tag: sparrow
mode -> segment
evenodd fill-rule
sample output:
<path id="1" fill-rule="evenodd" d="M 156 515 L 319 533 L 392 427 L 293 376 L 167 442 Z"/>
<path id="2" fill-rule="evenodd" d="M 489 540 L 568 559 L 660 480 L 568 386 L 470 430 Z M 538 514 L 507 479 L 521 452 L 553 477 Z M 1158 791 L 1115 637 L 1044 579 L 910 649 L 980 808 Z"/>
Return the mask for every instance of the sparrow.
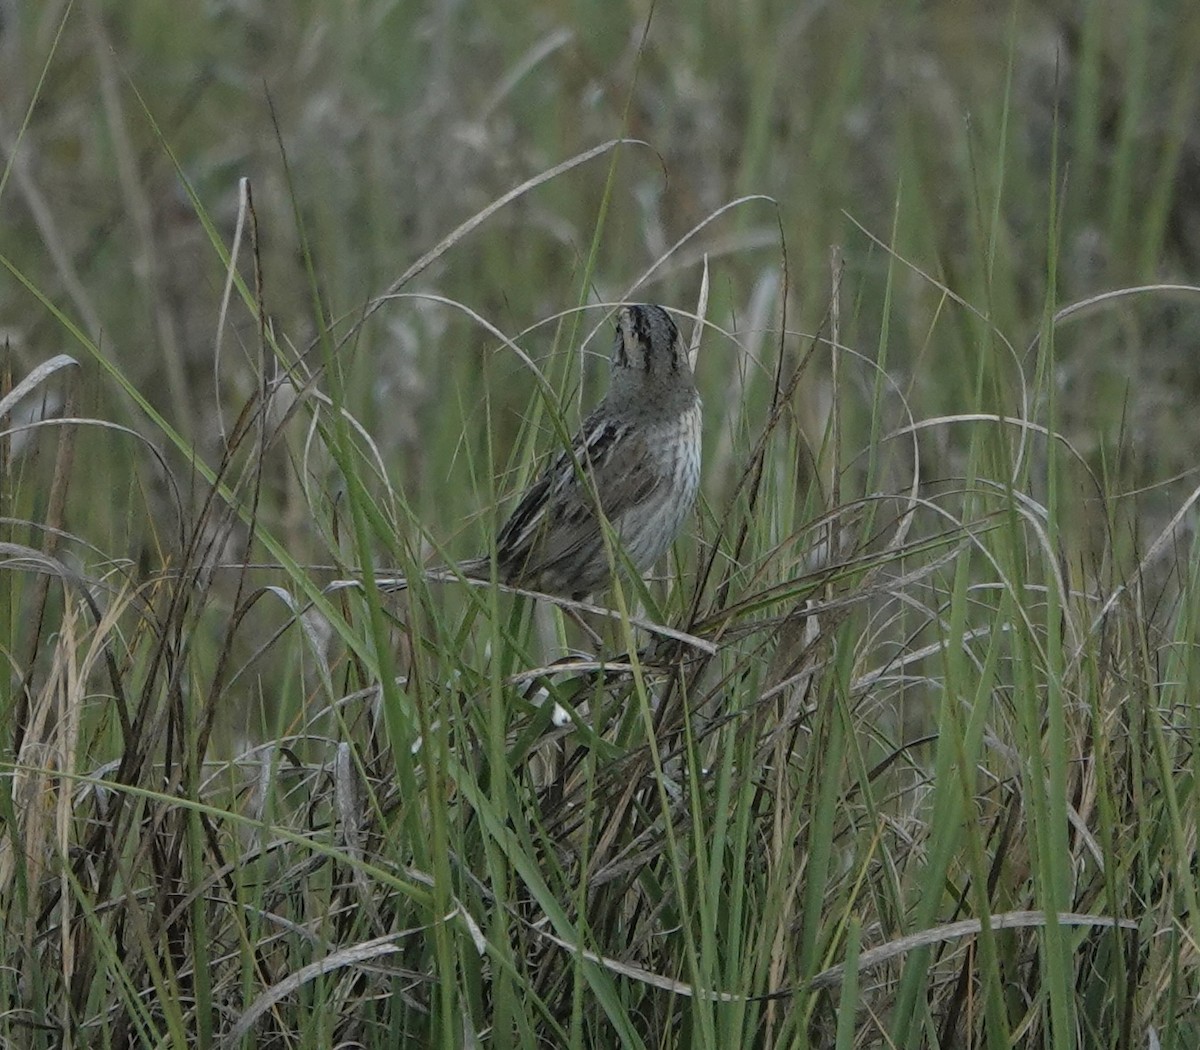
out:
<path id="1" fill-rule="evenodd" d="M 496 565 L 501 583 L 578 600 L 605 588 L 625 559 L 640 574 L 647 572 L 669 548 L 696 501 L 701 471 L 701 404 L 686 347 L 675 323 L 663 306 L 625 305 L 618 310 L 607 393 L 579 430 L 569 449 L 558 452 L 523 494 L 496 538 Z M 490 579 L 491 558 L 483 556 L 461 564 L 458 570 L 468 577 Z M 608 522 L 624 558 L 606 545 L 601 516 Z"/>

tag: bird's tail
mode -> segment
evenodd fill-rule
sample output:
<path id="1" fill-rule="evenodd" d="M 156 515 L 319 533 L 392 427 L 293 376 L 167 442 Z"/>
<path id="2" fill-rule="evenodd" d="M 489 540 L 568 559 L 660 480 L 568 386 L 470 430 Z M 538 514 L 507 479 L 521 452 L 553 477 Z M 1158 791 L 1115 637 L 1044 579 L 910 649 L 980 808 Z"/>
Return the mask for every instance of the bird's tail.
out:
<path id="1" fill-rule="evenodd" d="M 491 579 L 491 559 L 487 557 L 477 557 L 454 563 L 445 563 L 427 568 L 420 573 L 425 580 L 444 581 L 453 581 L 462 578 L 485 581 Z M 375 585 L 381 591 L 390 593 L 406 590 L 410 583 L 409 576 L 375 577 Z M 362 587 L 362 580 L 358 579 L 334 580 L 324 589 L 328 592 L 345 589 Z"/>

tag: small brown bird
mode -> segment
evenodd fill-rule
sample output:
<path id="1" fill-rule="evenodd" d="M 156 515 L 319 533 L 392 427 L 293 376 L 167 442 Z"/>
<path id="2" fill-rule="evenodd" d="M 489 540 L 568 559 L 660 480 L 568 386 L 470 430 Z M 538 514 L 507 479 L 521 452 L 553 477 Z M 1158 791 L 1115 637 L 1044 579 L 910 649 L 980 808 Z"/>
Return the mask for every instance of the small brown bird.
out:
<path id="1" fill-rule="evenodd" d="M 701 404 L 684 342 L 671 316 L 659 305 L 625 305 L 618 311 L 609 390 L 573 440 L 570 453 L 561 450 L 526 491 L 496 539 L 498 577 L 506 584 L 579 599 L 603 588 L 624 559 L 606 546 L 596 501 L 629 562 L 640 573 L 646 572 L 669 548 L 694 503 L 699 486 L 701 457 Z M 491 559 L 479 558 L 458 566 L 463 575 L 488 578 Z"/>

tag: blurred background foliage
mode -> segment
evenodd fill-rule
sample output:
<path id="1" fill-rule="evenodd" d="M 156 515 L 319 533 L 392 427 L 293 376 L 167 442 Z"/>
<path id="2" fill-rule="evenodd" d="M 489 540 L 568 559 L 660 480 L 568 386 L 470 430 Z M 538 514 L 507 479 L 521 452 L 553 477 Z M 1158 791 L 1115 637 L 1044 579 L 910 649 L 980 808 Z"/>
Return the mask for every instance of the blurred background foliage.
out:
<path id="1" fill-rule="evenodd" d="M 1022 355 L 1048 309 L 1111 288 L 1195 275 L 1200 244 L 1200 123 L 1196 119 L 1200 10 L 1193 3 L 932 3 L 550 2 L 163 3 L 152 0 L 7 3 L 0 6 L 0 140 L 10 175 L 0 200 L 4 256 L 85 329 L 204 454 L 217 448 L 216 418 L 254 389 L 252 369 L 235 364 L 236 348 L 255 343 L 253 319 L 235 310 L 227 323 L 229 356 L 214 378 L 213 355 L 224 270 L 175 171 L 165 141 L 227 245 L 233 240 L 240 176 L 251 180 L 261 239 L 265 305 L 278 337 L 304 351 L 320 329 L 305 265 L 310 252 L 323 311 L 351 320 L 416 257 L 466 218 L 530 176 L 621 133 L 648 144 L 623 150 L 587 293 L 593 301 L 618 299 L 676 241 L 739 196 L 761 195 L 708 223 L 632 294 L 691 308 L 702 252 L 711 257 L 713 319 L 735 331 L 753 319 L 755 289 L 787 250 L 789 328 L 812 333 L 828 311 L 832 246 L 845 258 L 841 341 L 873 358 L 886 328 L 887 367 L 922 417 L 974 403 L 980 363 L 1007 391 L 1017 380 L 1002 332 Z M 1196 309 L 1162 296 L 1123 303 L 1060 334 L 1061 426 L 1093 464 L 1103 461 L 1132 489 L 1178 474 L 1198 458 Z M 445 496 L 464 426 L 475 441 L 471 413 L 495 342 L 459 311 L 410 299 L 388 305 L 361 328 L 345 367 L 351 399 L 400 482 L 437 531 L 466 510 Z M 609 163 L 602 157 L 518 200 L 440 259 L 414 286 L 464 303 L 512 335 L 577 303 Z M 0 279 L 0 316 L 19 374 L 63 346 L 57 323 L 17 280 Z M 828 414 L 828 354 L 820 354 L 806 388 L 806 430 L 819 436 Z M 525 405 L 519 365 L 503 350 L 489 370 L 493 397 L 512 381 L 515 410 Z M 701 365 L 705 390 L 727 390 L 729 347 L 714 346 Z M 111 390 L 89 382 L 85 411 L 111 416 Z M 542 362 L 555 340 L 545 327 L 522 342 Z M 501 448 L 515 436 L 515 419 L 503 413 L 494 421 Z M 941 284 L 985 317 L 948 307 Z M 916 268 L 896 270 L 883 243 Z"/>

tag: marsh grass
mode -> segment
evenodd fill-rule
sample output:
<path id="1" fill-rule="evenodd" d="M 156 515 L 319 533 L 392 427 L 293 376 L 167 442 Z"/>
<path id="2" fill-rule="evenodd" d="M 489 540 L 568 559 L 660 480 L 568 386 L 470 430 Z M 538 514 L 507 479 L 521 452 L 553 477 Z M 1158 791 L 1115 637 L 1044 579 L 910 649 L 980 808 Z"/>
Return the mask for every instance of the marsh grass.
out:
<path id="1" fill-rule="evenodd" d="M 671 241 L 631 249 L 628 211 L 639 209 L 654 240 L 638 106 L 617 107 L 606 131 L 479 200 L 463 137 L 411 172 L 429 196 L 412 265 L 370 276 L 370 222 L 350 254 L 338 221 L 356 207 L 387 223 L 377 203 L 314 192 L 286 143 L 270 169 L 281 196 L 244 182 L 235 210 L 213 216 L 144 91 L 104 95 L 110 118 L 147 133 L 146 156 L 171 168 L 204 259 L 194 294 L 213 307 L 201 361 L 179 357 L 164 382 L 128 351 L 140 324 L 104 337 L 70 283 L 6 250 L 0 263 L 64 354 L 7 353 L 0 383 L 0 600 L 8 674 L 1 676 L 0 1037 L 13 1046 L 838 1046 L 1197 1046 L 1197 572 L 1191 475 L 1150 487 L 1142 467 L 1177 469 L 1187 442 L 1148 452 L 1136 403 L 1073 396 L 1075 337 L 1114 353 L 1164 309 L 1193 311 L 1196 288 L 1163 284 L 1059 302 L 1074 197 L 1063 208 L 1057 131 L 1041 181 L 1011 159 L 1014 75 L 1025 68 L 1013 30 L 996 98 L 958 158 L 917 125 L 898 138 L 893 224 L 856 218 L 831 256 L 826 200 L 757 197 L 774 170 L 769 109 L 786 63 L 778 54 L 745 79 L 751 111 L 736 188 Z M 653 295 L 697 329 L 707 426 L 704 498 L 659 581 L 624 581 L 592 611 L 427 569 L 485 548 L 507 504 L 594 399 L 610 304 Z M 869 67 L 868 34 L 850 37 L 813 147 L 832 166 Z M 1124 221 L 1141 159 L 1119 148 L 1110 205 L 1115 243 L 1150 261 L 1165 251 L 1161 180 L 1149 228 Z M 488 113 L 529 114 L 538 71 L 568 40 L 551 34 L 494 81 Z M 665 92 L 646 40 L 628 50 L 595 25 L 586 42 L 648 78 L 634 102 Z M 135 284 L 163 332 L 184 318 L 153 266 Z M 1100 82 L 1081 74 L 1076 117 L 1103 124 Z M 748 55 L 771 39 L 774 27 L 745 15 L 734 37 Z M 45 69 L 81 47 L 68 12 Z M 437 125 L 444 85 L 402 134 Z M 385 20 L 378 33 L 423 69 L 412 42 Z M 694 58 L 710 46 L 702 18 L 678 48 Z M 332 99 L 345 110 L 372 79 L 369 67 Z M 280 288 L 282 243 L 298 258 L 296 287 Z M 1009 250 L 1012 211 L 1040 233 Z M 1072 124 L 1073 157 L 1094 157 L 1098 144 Z M 376 149 L 366 129 L 329 163 Z M 1097 36 L 1084 34 L 1081 70 L 1102 60 Z M 372 582 L 399 573 L 410 585 L 398 596 Z M 458 39 L 434 27 L 438 63 Z M 350 54 L 355 23 L 329 29 Z M 794 236 L 790 214 L 821 216 Z"/>

